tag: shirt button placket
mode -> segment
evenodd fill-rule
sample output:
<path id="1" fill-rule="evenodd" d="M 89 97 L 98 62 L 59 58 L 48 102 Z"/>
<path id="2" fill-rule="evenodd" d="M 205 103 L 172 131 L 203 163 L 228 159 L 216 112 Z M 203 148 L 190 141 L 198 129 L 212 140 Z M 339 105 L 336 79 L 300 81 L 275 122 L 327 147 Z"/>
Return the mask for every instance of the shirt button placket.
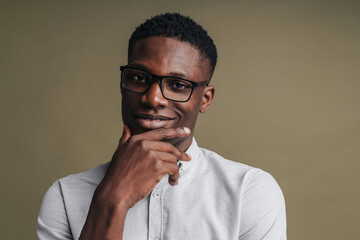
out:
<path id="1" fill-rule="evenodd" d="M 156 188 L 152 191 L 149 206 L 149 239 L 152 240 L 159 240 L 161 239 L 161 235 L 162 215 L 162 195 L 163 189 L 156 189 Z"/>

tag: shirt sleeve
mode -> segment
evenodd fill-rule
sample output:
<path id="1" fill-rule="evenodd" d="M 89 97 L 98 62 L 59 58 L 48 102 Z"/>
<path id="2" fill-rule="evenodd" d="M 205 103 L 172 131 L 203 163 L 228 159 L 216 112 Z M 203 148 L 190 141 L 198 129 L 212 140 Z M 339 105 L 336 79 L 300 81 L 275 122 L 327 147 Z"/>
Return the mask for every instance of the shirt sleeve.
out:
<path id="1" fill-rule="evenodd" d="M 239 240 L 286 240 L 286 218 L 285 203 L 282 191 L 273 177 L 269 174 L 261 170 L 259 170 L 249 177 L 243 195 L 241 210 L 240 229 Z"/>
<path id="2" fill-rule="evenodd" d="M 73 239 L 69 225 L 65 206 L 61 190 L 61 184 L 57 181 L 51 186 L 45 195 L 41 206 L 38 218 L 37 232 L 39 240 L 58 240 Z"/>

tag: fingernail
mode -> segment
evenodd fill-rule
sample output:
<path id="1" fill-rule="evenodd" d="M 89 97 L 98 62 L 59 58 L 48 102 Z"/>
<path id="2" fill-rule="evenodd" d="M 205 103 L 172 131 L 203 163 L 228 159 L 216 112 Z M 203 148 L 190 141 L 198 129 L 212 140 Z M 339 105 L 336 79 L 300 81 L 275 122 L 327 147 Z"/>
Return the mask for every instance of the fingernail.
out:
<path id="1" fill-rule="evenodd" d="M 190 160 L 191 158 L 191 156 L 190 155 L 186 153 L 186 155 L 187 155 Z"/>
<path id="2" fill-rule="evenodd" d="M 183 129 L 184 133 L 190 134 L 189 133 L 191 132 L 189 128 L 185 127 L 183 127 Z"/>

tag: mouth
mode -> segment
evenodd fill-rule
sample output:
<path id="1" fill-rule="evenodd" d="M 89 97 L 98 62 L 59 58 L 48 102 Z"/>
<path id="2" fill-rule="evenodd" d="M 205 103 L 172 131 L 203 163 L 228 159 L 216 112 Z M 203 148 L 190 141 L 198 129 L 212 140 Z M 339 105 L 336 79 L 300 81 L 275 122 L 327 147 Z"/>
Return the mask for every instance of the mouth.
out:
<path id="1" fill-rule="evenodd" d="M 163 128 L 167 126 L 171 121 L 175 120 L 175 118 L 165 116 L 161 115 L 141 114 L 134 114 L 134 117 L 138 126 L 145 129 L 152 129 Z"/>

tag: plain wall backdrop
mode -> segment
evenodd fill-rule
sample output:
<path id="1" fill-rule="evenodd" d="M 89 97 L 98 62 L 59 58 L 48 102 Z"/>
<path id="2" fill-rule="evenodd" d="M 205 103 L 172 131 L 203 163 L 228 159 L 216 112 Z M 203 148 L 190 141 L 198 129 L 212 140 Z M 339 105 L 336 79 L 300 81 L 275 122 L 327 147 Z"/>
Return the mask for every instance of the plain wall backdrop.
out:
<path id="1" fill-rule="evenodd" d="M 360 67 L 360 1 L 290 1 L 272 0 L 214 1 L 24 1 L 2 1 L 0 5 L 0 59 L 0 148 L 1 172 L 0 176 L 1 196 L 0 239 L 36 239 L 36 219 L 43 196 L 54 180 L 69 174 L 84 171 L 110 160 L 122 132 L 119 66 L 126 64 L 128 38 L 137 25 L 151 16 L 169 11 L 189 15 L 209 32 L 218 47 L 219 59 L 212 83 L 217 89 L 212 109 L 199 117 L 195 135 L 199 145 L 215 151 L 227 158 L 264 169 L 276 178 L 285 195 L 288 221 L 288 238 L 292 240 L 355 239 L 359 236 L 360 194 L 358 171 L 360 167 Z"/>

